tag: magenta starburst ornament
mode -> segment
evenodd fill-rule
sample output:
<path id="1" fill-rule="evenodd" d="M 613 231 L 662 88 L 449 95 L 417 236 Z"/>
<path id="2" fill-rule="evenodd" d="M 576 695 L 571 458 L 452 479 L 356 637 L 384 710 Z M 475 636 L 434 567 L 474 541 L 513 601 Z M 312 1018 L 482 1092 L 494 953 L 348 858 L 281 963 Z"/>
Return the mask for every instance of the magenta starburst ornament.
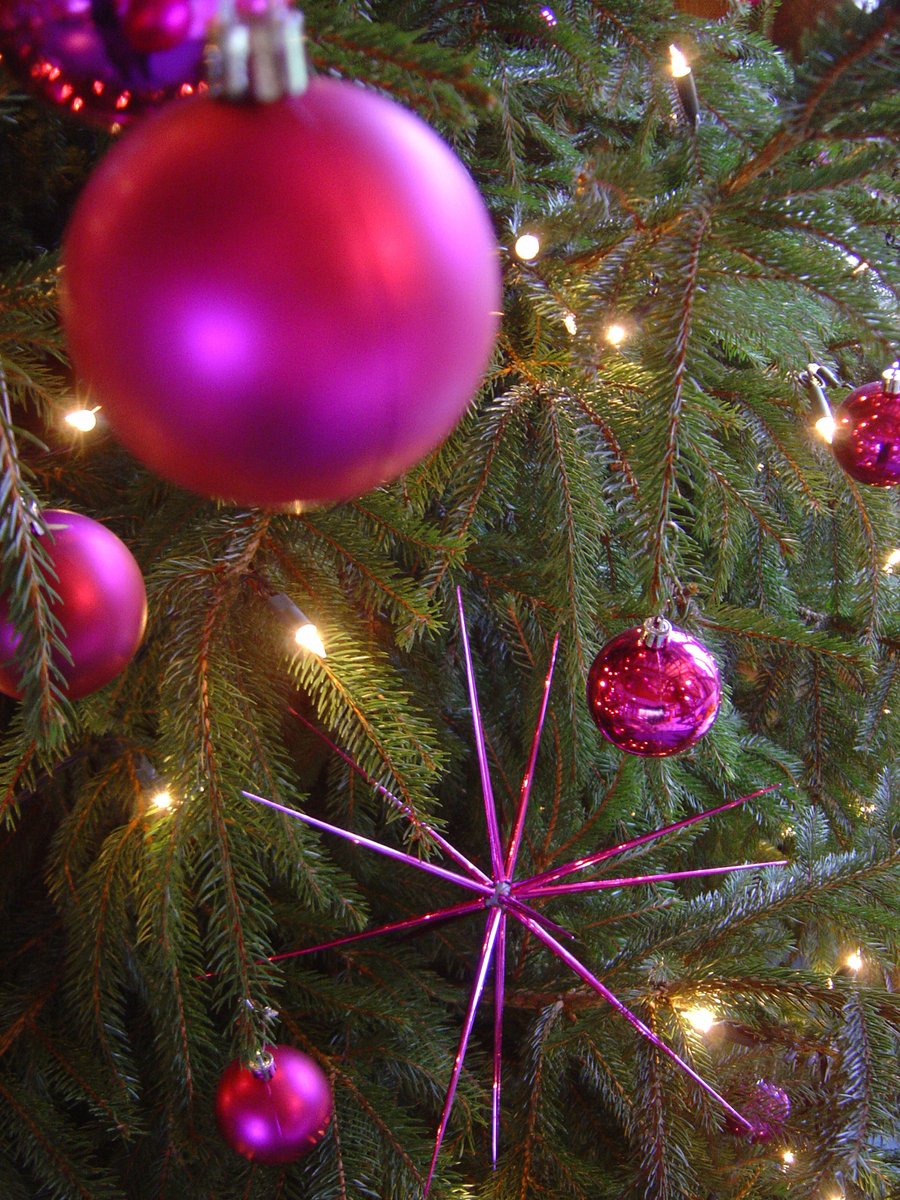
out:
<path id="1" fill-rule="evenodd" d="M 492 1161 L 497 1165 L 501 1088 L 501 1056 L 507 925 L 513 919 L 528 930 L 645 1037 L 722 1106 L 729 1120 L 752 1135 L 756 1123 L 742 1115 L 602 983 L 559 939 L 574 937 L 534 908 L 536 902 L 556 896 L 707 876 L 785 864 L 783 860 L 615 878 L 560 882 L 612 857 L 740 805 L 747 800 L 775 789 L 765 788 L 702 813 L 530 877 L 516 880 L 515 871 L 522 839 L 559 640 L 554 641 L 528 762 L 520 786 L 518 804 L 512 830 L 504 848 L 492 788 L 461 591 L 457 589 L 461 634 L 486 819 L 491 869 L 485 872 L 381 785 L 327 738 L 322 739 L 416 825 L 417 829 L 454 861 L 461 871 L 423 860 L 246 791 L 242 795 L 318 829 L 457 885 L 470 894 L 468 901 L 314 946 L 274 956 L 271 961 L 317 952 L 386 933 L 406 931 L 477 912 L 486 913 L 485 926 L 469 1002 L 441 1116 L 423 1195 L 428 1196 L 454 1100 L 478 1008 L 493 963 L 495 1003 L 492 1104 Z"/>

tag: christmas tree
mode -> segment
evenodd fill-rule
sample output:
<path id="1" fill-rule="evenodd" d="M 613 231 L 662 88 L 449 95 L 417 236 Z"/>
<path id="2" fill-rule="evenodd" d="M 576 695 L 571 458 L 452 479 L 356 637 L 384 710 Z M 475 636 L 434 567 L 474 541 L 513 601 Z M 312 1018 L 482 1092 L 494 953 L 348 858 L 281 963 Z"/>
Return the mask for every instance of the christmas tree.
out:
<path id="1" fill-rule="evenodd" d="M 900 1194 L 898 1111 L 898 713 L 900 513 L 896 379 L 865 390 L 862 412 L 828 409 L 887 369 L 896 354 L 896 10 L 886 3 L 809 5 L 618 0 L 456 5 L 335 1 L 305 5 L 308 57 L 320 91 L 352 79 L 418 113 L 466 164 L 490 213 L 502 268 L 502 323 L 477 394 L 454 432 L 393 481 L 335 504 L 238 504 L 173 485 L 126 450 L 106 419 L 107 395 L 74 372 L 58 315 L 62 282 L 69 326 L 119 310 L 124 332 L 107 336 L 110 359 L 147 324 L 136 317 L 155 279 L 98 280 L 86 301 L 59 250 L 76 201 L 89 181 L 105 210 L 98 167 L 159 118 L 129 111 L 138 91 L 79 93 L 9 31 L 40 9 L 49 36 L 77 5 L 0 3 L 5 72 L 0 87 L 0 452 L 2 456 L 2 929 L 0 944 L 0 1194 L 5 1198 L 411 1200 L 426 1190 L 438 1126 L 447 1124 L 428 1194 L 455 1199 L 887 1200 Z M 226 1069 L 265 1084 L 264 1046 L 292 1047 L 317 1066 L 334 1111 L 291 1164 L 242 1159 L 216 1129 L 216 1094 Z M 642 693 L 627 730 L 604 697 L 683 630 L 690 662 L 671 677 L 688 696 L 702 667 L 713 694 L 676 746 L 660 703 Z M 87 517 L 86 540 L 116 535 L 116 592 L 75 620 L 82 570 L 63 557 L 67 519 L 57 509 Z M 119 5 L 144 62 L 188 26 L 148 32 L 143 18 L 189 5 Z M 240 241 L 212 248 L 225 266 L 265 240 L 279 202 L 276 188 Z M 171 205 L 171 225 L 227 205 L 230 190 L 211 177 L 208 192 Z M 235 176 L 258 177 L 257 105 L 248 104 Z M 202 87 L 190 72 L 145 102 L 163 111 L 227 100 L 167 99 Z M 339 208 L 343 149 L 307 184 Z M 346 329 L 295 345 L 298 372 Z M 449 269 L 465 269 L 477 240 L 457 237 Z M 300 212 L 298 239 L 316 248 L 323 231 Z M 276 177 L 294 161 L 266 134 Z M 508 841 L 520 842 L 514 882 L 502 872 Z M 631 629 L 635 640 L 623 657 L 601 649 Z M 430 340 L 456 354 L 451 318 Z M 410 425 L 436 401 L 431 392 L 403 413 Z M 208 458 L 196 444 L 184 451 L 200 479 Z M 244 396 L 249 431 L 264 397 Z M 458 920 L 417 919 L 462 907 Z M 714 867 L 779 864 L 715 875 Z"/>

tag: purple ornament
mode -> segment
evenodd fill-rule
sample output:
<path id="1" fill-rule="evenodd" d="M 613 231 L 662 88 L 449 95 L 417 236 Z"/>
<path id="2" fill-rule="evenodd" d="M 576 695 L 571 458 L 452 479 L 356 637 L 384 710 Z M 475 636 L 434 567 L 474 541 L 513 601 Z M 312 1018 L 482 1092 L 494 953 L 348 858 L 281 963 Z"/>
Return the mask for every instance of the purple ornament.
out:
<path id="1" fill-rule="evenodd" d="M 753 1143 L 766 1143 L 782 1131 L 790 1116 L 791 1106 L 789 1097 L 784 1090 L 763 1080 L 759 1080 L 750 1088 L 743 1087 L 734 1099 L 735 1105 L 739 1106 L 744 1117 L 751 1121 L 753 1128 L 750 1132 L 736 1122 L 732 1116 L 726 1113 L 725 1122 L 728 1131 Z"/>
<path id="2" fill-rule="evenodd" d="M 223 1138 L 234 1150 L 251 1161 L 266 1164 L 283 1164 L 292 1162 L 309 1152 L 324 1137 L 333 1109 L 333 1100 L 328 1078 L 310 1057 L 287 1045 L 266 1046 L 259 1068 L 248 1066 L 238 1060 L 232 1061 L 224 1071 L 217 1090 L 215 1106 L 218 1125 Z"/>
<path id="3" fill-rule="evenodd" d="M 853 391 L 834 413 L 836 427 L 832 444 L 834 455 L 841 467 L 853 478 L 862 483 L 882 487 L 890 487 L 900 483 L 900 369 L 891 368 L 884 372 L 881 380 L 864 385 Z"/>
<path id="4" fill-rule="evenodd" d="M 187 489 L 253 506 L 348 499 L 398 476 L 439 445 L 461 418 L 478 387 L 493 346 L 501 297 L 499 258 L 490 219 L 473 181 L 452 151 L 420 118 L 392 101 L 350 83 L 316 77 L 302 95 L 264 104 L 195 99 L 169 107 L 141 123 L 107 155 L 81 195 L 64 242 L 63 312 L 76 370 L 90 385 L 120 441 L 153 471 Z"/>
<path id="5" fill-rule="evenodd" d="M 667 756 L 689 748 L 707 732 L 715 720 L 721 700 L 721 680 L 715 659 L 699 641 L 661 618 L 655 618 L 638 627 L 621 632 L 602 648 L 591 666 L 586 690 L 590 712 L 601 733 L 613 744 L 631 754 L 650 757 Z"/>
<path id="6" fill-rule="evenodd" d="M 59 598 L 51 608 L 63 626 L 65 643 L 73 662 L 56 659 L 65 679 L 65 694 L 73 700 L 98 690 L 124 670 L 141 643 L 147 616 L 145 587 L 140 568 L 126 545 L 104 525 L 88 517 L 63 510 L 48 510 L 43 514 L 52 531 L 54 541 L 46 548 L 57 578 L 51 583 Z M 0 692 L 20 698 L 20 673 L 13 656 L 20 639 L 11 621 L 6 600 L 0 596 Z"/>
<path id="7" fill-rule="evenodd" d="M 217 0 L 108 0 L 104 3 L 88 0 L 0 0 L 0 49 L 4 63 L 28 90 L 89 122 L 109 127 L 126 124 L 133 116 L 173 98 L 203 90 L 203 53 L 207 30 L 217 13 Z"/>

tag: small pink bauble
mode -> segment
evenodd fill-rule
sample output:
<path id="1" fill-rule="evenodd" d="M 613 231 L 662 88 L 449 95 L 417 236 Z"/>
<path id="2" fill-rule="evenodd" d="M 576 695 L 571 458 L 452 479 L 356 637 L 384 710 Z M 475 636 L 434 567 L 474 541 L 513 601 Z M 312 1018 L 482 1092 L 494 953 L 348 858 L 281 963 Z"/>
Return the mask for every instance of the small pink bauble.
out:
<path id="1" fill-rule="evenodd" d="M 587 686 L 588 707 L 601 733 L 616 746 L 633 755 L 652 757 L 672 755 L 692 746 L 707 732 L 715 720 L 721 700 L 721 683 L 717 662 L 702 643 L 658 617 L 640 626 L 622 632 L 601 648 L 590 669 Z"/>
<path id="2" fill-rule="evenodd" d="M 752 1087 L 743 1089 L 734 1099 L 734 1106 L 754 1127 L 750 1132 L 727 1113 L 725 1119 L 726 1127 L 731 1134 L 745 1138 L 752 1143 L 767 1142 L 782 1131 L 789 1118 L 791 1110 L 790 1098 L 784 1090 L 763 1080 L 759 1080 Z"/>
<path id="3" fill-rule="evenodd" d="M 147 613 L 145 586 L 139 566 L 127 546 L 104 525 L 86 516 L 62 510 L 46 510 L 43 515 L 53 534 L 53 543 L 48 541 L 47 552 L 57 578 L 50 583 L 60 598 L 50 606 L 64 629 L 64 641 L 73 661 L 56 658 L 65 680 L 65 694 L 74 700 L 100 689 L 125 669 L 139 647 L 144 631 Z M 0 692 L 20 699 L 20 673 L 13 659 L 20 638 L 12 624 L 6 600 L 0 596 Z"/>
<path id="4" fill-rule="evenodd" d="M 201 87 L 205 36 L 217 12 L 217 0 L 110 0 L 103 4 L 86 0 L 0 0 L 0 49 L 5 64 L 29 91 L 88 122 L 108 127 L 126 124 L 137 114 Z"/>
<path id="5" fill-rule="evenodd" d="M 500 302 L 500 265 L 490 219 L 473 181 L 454 153 L 423 121 L 400 105 L 353 84 L 316 77 L 303 95 L 264 105 L 195 98 L 172 106 L 143 122 L 116 145 L 86 186 L 64 242 L 63 316 L 73 359 L 124 446 L 160 476 L 193 491 L 250 505 L 347 499 L 401 475 L 440 443 L 461 419 L 479 385 L 494 343 Z"/>
<path id="6" fill-rule="evenodd" d="M 834 416 L 836 426 L 832 443 L 833 453 L 841 467 L 853 478 L 862 483 L 882 487 L 891 487 L 900 483 L 900 370 L 893 368 L 885 371 L 881 380 L 864 385 L 853 391 L 835 411 Z"/>
<path id="7" fill-rule="evenodd" d="M 329 1082 L 325 1074 L 311 1058 L 289 1045 L 267 1046 L 265 1053 L 272 1057 L 269 1068 L 252 1068 L 238 1060 L 232 1061 L 223 1073 L 216 1093 L 215 1110 L 220 1131 L 227 1144 L 250 1161 L 268 1164 L 283 1164 L 292 1162 L 309 1152 L 323 1138 L 332 1114 L 333 1100 Z"/>

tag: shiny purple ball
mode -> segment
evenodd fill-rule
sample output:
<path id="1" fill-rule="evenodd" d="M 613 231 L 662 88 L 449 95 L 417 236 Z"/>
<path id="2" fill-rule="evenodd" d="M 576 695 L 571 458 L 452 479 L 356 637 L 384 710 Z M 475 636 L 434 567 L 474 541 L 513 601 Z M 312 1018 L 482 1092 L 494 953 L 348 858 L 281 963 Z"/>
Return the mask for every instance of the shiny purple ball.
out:
<path id="1" fill-rule="evenodd" d="M 308 1153 L 323 1137 L 331 1118 L 333 1099 L 329 1082 L 325 1074 L 311 1058 L 291 1046 L 277 1045 L 266 1048 L 273 1060 L 271 1074 L 251 1068 L 238 1060 L 232 1061 L 224 1071 L 217 1090 L 215 1106 L 219 1129 L 226 1142 L 241 1155 L 254 1162 L 274 1165 L 290 1163 Z"/>
<path id="2" fill-rule="evenodd" d="M 43 515 L 54 534 L 46 549 L 57 578 L 50 583 L 60 598 L 51 605 L 64 630 L 64 641 L 73 662 L 58 657 L 57 663 L 65 679 L 65 694 L 74 700 L 100 689 L 124 670 L 141 644 L 147 615 L 145 584 L 139 567 L 127 546 L 104 525 L 86 516 L 62 510 L 47 510 Z M 20 639 L 11 621 L 6 600 L 0 596 L 0 692 L 20 698 L 20 672 L 13 658 Z"/>
<path id="3" fill-rule="evenodd" d="M 587 698 L 590 712 L 601 733 L 616 746 L 630 754 L 647 757 L 671 756 L 695 744 L 709 729 L 716 718 L 721 698 L 720 674 L 715 659 L 701 643 L 683 630 L 672 627 L 663 646 L 652 647 L 643 626 L 623 631 L 606 644 L 596 656 L 588 675 Z"/>
<path id="4" fill-rule="evenodd" d="M 476 393 L 495 341 L 501 297 L 499 256 L 490 218 L 474 182 L 452 150 L 420 117 L 387 98 L 348 82 L 316 77 L 303 95 L 267 104 L 239 104 L 199 98 L 174 104 L 140 123 L 109 152 L 80 197 L 64 240 L 63 317 L 74 365 L 101 404 L 117 438 L 151 470 L 184 488 L 249 506 L 348 500 L 397 477 L 434 449 L 455 427 Z"/>
<path id="5" fill-rule="evenodd" d="M 891 487 L 900 483 L 900 392 L 890 392 L 883 380 L 863 385 L 852 392 L 834 413 L 836 427 L 832 444 L 833 453 L 841 467 L 853 478 L 862 483 L 880 487 Z"/>
<path id="6" fill-rule="evenodd" d="M 734 1098 L 734 1106 L 754 1127 L 750 1132 L 727 1113 L 725 1120 L 727 1129 L 736 1136 L 745 1138 L 752 1143 L 765 1143 L 780 1133 L 789 1119 L 791 1108 L 790 1098 L 784 1090 L 763 1080 L 759 1080 L 749 1088 L 743 1088 Z"/>
<path id="7" fill-rule="evenodd" d="M 217 0 L 109 0 L 103 4 L 86 0 L 0 0 L 0 49 L 4 63 L 29 91 L 93 124 L 109 127 L 128 123 L 137 113 L 202 88 L 203 54 L 207 30 L 217 11 Z"/>

